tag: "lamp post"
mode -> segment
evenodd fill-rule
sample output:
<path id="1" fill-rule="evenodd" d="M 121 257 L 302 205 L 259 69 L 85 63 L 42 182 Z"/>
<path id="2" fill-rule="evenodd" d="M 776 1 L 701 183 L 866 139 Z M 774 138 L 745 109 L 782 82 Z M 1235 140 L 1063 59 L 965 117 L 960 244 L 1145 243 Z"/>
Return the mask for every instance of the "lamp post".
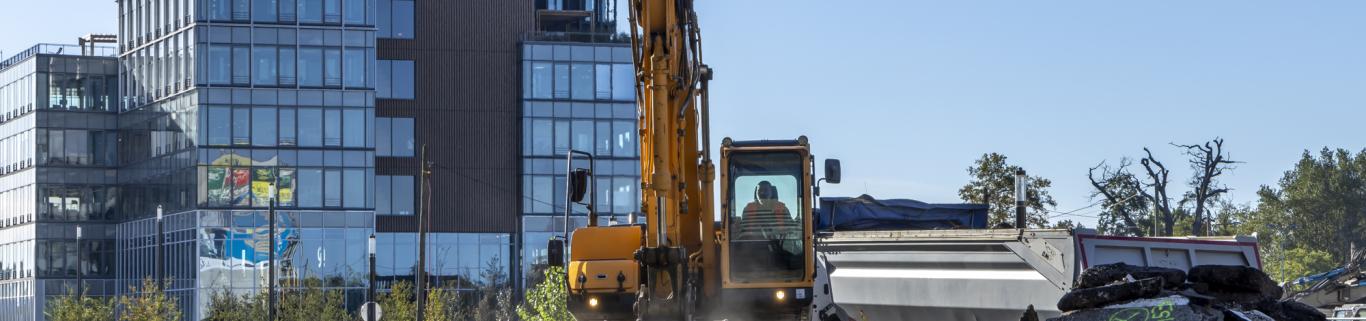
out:
<path id="1" fill-rule="evenodd" d="M 367 299 L 377 304 L 376 295 L 376 251 L 377 247 L 376 240 L 376 235 L 372 232 L 368 239 L 369 281 Z M 375 312 L 376 308 L 367 309 L 367 318 L 365 319 L 371 321 L 376 320 Z"/>
<path id="2" fill-rule="evenodd" d="M 1025 169 L 1017 169 L 1015 176 L 1015 186 L 1016 224 L 1016 228 L 1023 229 L 1027 227 L 1027 222 L 1025 210 L 1025 203 L 1027 196 L 1027 178 Z"/>
<path id="3" fill-rule="evenodd" d="M 84 252 L 82 245 L 82 228 L 78 224 L 75 228 L 75 236 L 77 251 L 77 266 L 78 268 L 76 272 L 76 295 L 84 297 L 83 286 L 83 280 L 82 275 L 84 271 Z"/>
<path id="4" fill-rule="evenodd" d="M 164 268 L 165 262 L 163 246 L 164 246 L 164 219 L 163 206 L 159 204 L 156 209 L 156 249 L 155 282 L 159 289 L 164 281 Z"/>
<path id="5" fill-rule="evenodd" d="M 276 291 L 276 234 L 276 215 L 275 208 L 276 200 L 275 185 L 271 184 L 269 188 L 268 219 L 268 254 L 269 258 L 268 269 L 268 320 L 274 321 L 276 318 L 277 298 Z"/>

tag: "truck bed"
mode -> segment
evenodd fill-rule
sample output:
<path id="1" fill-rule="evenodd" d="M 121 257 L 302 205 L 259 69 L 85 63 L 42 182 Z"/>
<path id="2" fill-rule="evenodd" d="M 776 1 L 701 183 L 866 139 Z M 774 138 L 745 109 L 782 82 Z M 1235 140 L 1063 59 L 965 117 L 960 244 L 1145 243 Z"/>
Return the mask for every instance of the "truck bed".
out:
<path id="1" fill-rule="evenodd" d="M 1244 237 L 1207 238 L 1143 238 L 1100 236 L 1090 230 L 993 229 L 989 230 L 922 230 L 835 232 L 822 237 L 818 243 L 818 254 L 825 261 L 824 280 L 818 280 L 817 296 L 825 295 L 854 320 L 1018 320 L 1026 307 L 1033 305 L 1042 318 L 1061 315 L 1056 306 L 1057 301 L 1075 282 L 1078 274 L 1089 266 L 1120 262 L 1134 265 L 1171 267 L 1186 270 L 1192 266 L 1210 264 L 1260 266 L 1255 239 Z M 829 282 L 829 294 L 824 293 L 822 282 Z"/>

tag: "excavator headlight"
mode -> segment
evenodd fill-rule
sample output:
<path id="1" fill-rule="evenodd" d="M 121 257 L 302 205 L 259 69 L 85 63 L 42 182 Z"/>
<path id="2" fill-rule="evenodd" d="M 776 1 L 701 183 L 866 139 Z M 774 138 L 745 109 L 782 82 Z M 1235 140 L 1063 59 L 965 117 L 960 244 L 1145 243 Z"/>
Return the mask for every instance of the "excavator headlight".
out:
<path id="1" fill-rule="evenodd" d="M 598 306 L 599 302 L 597 298 L 590 298 L 588 302 L 588 303 L 591 308 L 595 308 Z"/>
<path id="2" fill-rule="evenodd" d="M 786 296 L 785 291 L 781 290 L 779 290 L 775 292 L 775 297 L 778 301 L 782 301 L 784 300 Z"/>

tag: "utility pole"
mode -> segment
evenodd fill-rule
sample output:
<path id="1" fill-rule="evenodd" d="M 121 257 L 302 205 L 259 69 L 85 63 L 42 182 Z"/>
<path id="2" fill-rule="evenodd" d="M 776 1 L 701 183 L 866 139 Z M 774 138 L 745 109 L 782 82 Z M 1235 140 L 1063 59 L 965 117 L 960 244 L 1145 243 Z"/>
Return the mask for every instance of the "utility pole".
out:
<path id="1" fill-rule="evenodd" d="M 276 270 L 276 237 L 277 233 L 276 228 L 276 213 L 275 209 L 276 201 L 275 184 L 279 181 L 272 182 L 269 188 L 268 219 L 268 236 L 269 240 L 268 245 L 269 266 L 268 275 L 268 320 L 272 321 L 276 320 L 277 315 Z"/>
<path id="2" fill-rule="evenodd" d="M 372 232 L 368 239 L 369 281 L 367 296 L 368 301 L 377 302 L 376 297 L 376 251 L 377 247 L 376 240 L 376 235 Z M 368 308 L 366 321 L 376 321 L 376 308 Z"/>
<path id="3" fill-rule="evenodd" d="M 428 219 L 427 214 L 430 210 L 430 205 L 427 201 L 430 187 L 427 183 L 429 177 L 431 173 L 427 160 L 427 147 L 424 143 L 421 148 L 420 155 L 418 228 L 418 242 L 419 249 L 416 273 L 416 321 L 421 321 L 425 320 L 425 316 L 427 284 L 427 279 L 425 263 L 426 259 L 426 248 Z"/>
<path id="4" fill-rule="evenodd" d="M 1016 214 L 1016 228 L 1022 229 L 1027 228 L 1027 223 L 1025 207 L 1027 195 L 1027 178 L 1025 169 L 1017 169 L 1016 174 L 1015 185 L 1016 198 L 1015 196 Z"/>
<path id="5" fill-rule="evenodd" d="M 82 275 L 85 269 L 84 264 L 84 256 L 85 252 L 82 243 L 82 228 L 78 224 L 75 228 L 75 238 L 78 252 L 77 259 L 77 266 L 78 268 L 76 274 L 76 295 L 84 297 L 83 286 L 83 279 Z"/>

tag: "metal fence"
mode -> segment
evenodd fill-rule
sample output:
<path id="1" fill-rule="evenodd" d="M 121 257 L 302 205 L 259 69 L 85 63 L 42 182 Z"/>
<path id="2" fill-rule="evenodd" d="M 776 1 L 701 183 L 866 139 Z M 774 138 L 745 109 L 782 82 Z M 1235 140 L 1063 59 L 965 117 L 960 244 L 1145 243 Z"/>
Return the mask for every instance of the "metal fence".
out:
<path id="1" fill-rule="evenodd" d="M 7 68 L 12 65 L 16 64 L 36 55 L 42 54 L 55 55 L 83 55 L 83 51 L 81 47 L 77 45 L 59 44 L 38 44 L 8 58 L 0 62 L 0 70 Z M 106 46 L 94 46 L 93 51 L 88 54 L 92 56 L 109 57 L 116 57 L 118 52 L 116 47 Z"/>

